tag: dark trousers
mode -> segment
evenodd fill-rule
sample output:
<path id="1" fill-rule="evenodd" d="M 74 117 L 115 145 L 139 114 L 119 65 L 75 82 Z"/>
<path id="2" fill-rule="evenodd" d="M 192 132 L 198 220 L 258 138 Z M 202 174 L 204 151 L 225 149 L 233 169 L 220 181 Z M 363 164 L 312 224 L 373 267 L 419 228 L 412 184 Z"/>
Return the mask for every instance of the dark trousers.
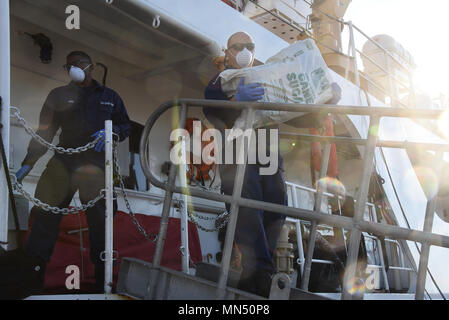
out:
<path id="1" fill-rule="evenodd" d="M 252 209 L 240 206 L 235 234 L 235 240 L 242 254 L 242 278 L 250 277 L 260 271 L 264 271 L 270 274 L 275 272 L 273 260 L 273 255 L 275 251 L 281 230 L 285 219 L 285 215 L 280 214 L 259 209 Z M 260 165 L 254 164 L 250 164 L 246 166 L 245 175 L 242 192 L 242 197 L 257 200 L 279 204 L 283 205 L 287 205 L 287 197 L 285 183 L 282 171 L 278 169 L 275 175 L 259 175 Z M 237 169 L 237 165 L 220 165 L 220 171 L 222 190 L 226 195 L 232 195 L 234 184 L 235 174 Z M 228 212 L 231 207 L 227 204 Z"/>
<path id="2" fill-rule="evenodd" d="M 79 191 L 80 200 L 84 204 L 96 197 L 104 186 L 104 168 L 98 166 L 90 163 L 84 160 L 80 156 L 55 156 L 48 163 L 46 168 L 42 174 L 35 191 L 35 197 L 48 204 L 62 208 L 68 207 L 76 191 Z M 53 252 L 59 231 L 59 227 L 62 215 L 47 212 L 39 208 L 35 207 L 34 214 L 34 219 L 26 245 L 26 250 L 27 254 L 33 257 L 38 257 L 48 262 Z M 100 254 L 104 251 L 105 243 L 105 202 L 104 198 L 96 203 L 96 205 L 86 210 L 86 217 L 89 231 L 90 249 L 90 255 L 91 261 L 96 265 L 96 273 L 102 274 L 101 270 L 103 263 L 100 258 Z M 114 202 L 114 214 L 117 208 L 116 200 Z"/>

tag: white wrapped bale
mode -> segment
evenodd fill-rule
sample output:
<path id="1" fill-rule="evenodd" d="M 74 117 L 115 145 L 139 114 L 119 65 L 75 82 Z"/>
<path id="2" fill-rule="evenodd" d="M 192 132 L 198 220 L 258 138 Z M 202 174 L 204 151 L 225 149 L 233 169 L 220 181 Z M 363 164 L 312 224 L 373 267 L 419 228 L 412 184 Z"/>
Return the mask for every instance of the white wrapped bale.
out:
<path id="1" fill-rule="evenodd" d="M 314 42 L 310 38 L 294 43 L 267 60 L 265 65 L 240 69 L 225 70 L 220 74 L 223 91 L 230 96 L 236 94 L 238 85 L 242 76 L 245 80 L 245 84 L 258 83 L 266 90 L 263 98 L 258 101 L 303 104 L 323 104 L 332 98 L 331 77 L 326 64 Z M 281 123 L 300 116 L 305 113 L 282 111 L 274 111 L 256 110 L 254 127 L 256 128 L 277 123 Z M 234 123 L 234 128 L 243 129 L 245 112 Z"/>

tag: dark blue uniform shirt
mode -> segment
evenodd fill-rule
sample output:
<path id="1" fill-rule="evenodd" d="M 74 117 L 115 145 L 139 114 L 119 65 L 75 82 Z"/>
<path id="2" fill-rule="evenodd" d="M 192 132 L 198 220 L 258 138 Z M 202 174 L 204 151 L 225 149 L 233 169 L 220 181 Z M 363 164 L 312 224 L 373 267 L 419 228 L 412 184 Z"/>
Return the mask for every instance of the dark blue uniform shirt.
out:
<path id="1" fill-rule="evenodd" d="M 93 134 L 103 129 L 105 120 L 113 120 L 113 132 L 119 136 L 120 142 L 130 135 L 130 121 L 122 99 L 115 91 L 100 84 L 94 80 L 94 85 L 90 87 L 80 87 L 72 82 L 67 85 L 53 89 L 49 94 L 44 104 L 40 114 L 39 126 L 37 133 L 51 143 L 57 131 L 61 128 L 61 133 L 59 137 L 59 146 L 66 148 L 74 148 L 85 145 L 94 139 Z M 29 145 L 27 154 L 22 164 L 33 166 L 48 149 L 32 139 Z M 54 155 L 63 158 L 71 157 L 104 166 L 104 153 L 95 151 L 92 149 L 79 155 Z"/>

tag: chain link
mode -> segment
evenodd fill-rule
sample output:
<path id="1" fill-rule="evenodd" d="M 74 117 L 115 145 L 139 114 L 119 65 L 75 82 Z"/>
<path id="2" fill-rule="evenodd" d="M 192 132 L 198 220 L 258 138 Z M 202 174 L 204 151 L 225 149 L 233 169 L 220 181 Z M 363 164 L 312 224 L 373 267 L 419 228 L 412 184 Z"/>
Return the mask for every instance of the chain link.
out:
<path id="1" fill-rule="evenodd" d="M 64 148 L 50 143 L 36 133 L 34 129 L 30 127 L 25 119 L 21 117 L 19 109 L 15 107 L 10 107 L 14 110 L 11 116 L 17 119 L 19 123 L 31 137 L 35 139 L 37 142 L 51 150 L 61 154 L 75 154 L 84 152 L 95 147 L 96 143 L 103 137 L 99 136 L 94 140 L 83 146 L 75 148 Z M 103 189 L 98 196 L 81 207 L 65 208 L 53 207 L 30 195 L 17 180 L 15 175 L 11 175 L 14 188 L 28 200 L 45 211 L 64 215 L 81 211 L 85 211 L 89 208 L 94 206 L 97 202 L 105 197 L 105 190 Z M 152 242 L 157 242 L 157 234 L 148 234 L 138 221 L 133 212 L 125 191 L 125 187 L 123 178 L 120 172 L 120 168 L 118 162 L 116 143 L 114 142 L 113 150 L 114 154 L 113 165 L 114 163 L 114 171 L 117 175 L 125 204 L 135 225 L 140 233 L 148 240 Z M 191 212 L 188 212 L 190 220 L 200 229 L 206 232 L 212 232 L 217 231 L 224 227 L 229 220 L 226 212 L 214 218 L 200 216 L 194 213 L 195 217 L 204 220 L 215 220 L 216 229 L 207 229 L 198 224 Z M 196 185 L 202 188 L 212 190 L 216 188 L 205 187 L 194 181 Z M 182 208 L 182 202 L 180 202 L 180 208 Z"/>
<path id="2" fill-rule="evenodd" d="M 229 219 L 228 212 L 226 211 L 215 218 L 201 216 L 195 213 L 193 213 L 189 210 L 187 210 L 187 213 L 190 221 L 195 224 L 196 227 L 201 230 L 205 232 L 213 232 L 218 231 L 221 229 L 228 223 Z M 202 220 L 211 221 L 215 221 L 215 228 L 211 229 L 204 227 L 198 223 L 198 222 L 195 218 L 195 217 Z M 184 205 L 182 201 L 179 201 L 179 211 L 183 210 Z"/>
<path id="3" fill-rule="evenodd" d="M 103 189 L 101 190 L 99 195 L 95 198 L 87 202 L 88 203 L 80 207 L 64 208 L 54 207 L 34 197 L 25 190 L 23 189 L 23 185 L 18 182 L 14 174 L 10 174 L 11 178 L 14 189 L 24 196 L 28 201 L 32 202 L 35 206 L 39 207 L 45 211 L 50 212 L 56 214 L 60 214 L 64 215 L 76 213 L 80 211 L 85 211 L 89 208 L 93 207 L 97 202 L 105 197 L 105 190 Z"/>
<path id="4" fill-rule="evenodd" d="M 15 118 L 16 118 L 28 134 L 37 141 L 37 142 L 51 150 L 61 154 L 76 154 L 84 152 L 95 147 L 96 143 L 103 137 L 99 136 L 94 140 L 83 146 L 75 148 L 64 148 L 50 143 L 36 133 L 33 128 L 30 127 L 24 118 L 20 116 L 20 112 L 18 108 L 14 107 L 9 108 L 16 110 L 10 115 Z"/>
<path id="5" fill-rule="evenodd" d="M 227 223 L 229 219 L 228 214 L 226 211 L 218 216 L 216 217 L 206 217 L 199 215 L 194 212 L 187 210 L 188 216 L 190 221 L 195 224 L 197 228 L 205 232 L 213 232 L 218 231 L 224 227 Z M 209 187 L 204 186 L 198 181 L 195 178 L 194 172 L 187 166 L 187 172 L 190 172 L 191 176 L 190 182 L 194 184 L 195 186 L 207 191 L 217 191 L 221 189 L 221 185 L 212 186 L 212 182 Z M 201 220 L 210 221 L 215 221 L 215 229 L 210 229 L 206 228 L 200 225 L 194 217 L 195 217 Z M 183 201 L 179 201 L 179 210 L 182 210 L 183 206 Z M 213 173 L 216 174 L 216 171 Z"/>
<path id="6" fill-rule="evenodd" d="M 120 187 L 124 200 L 127 209 L 131 217 L 133 222 L 136 226 L 139 232 L 144 236 L 146 240 L 153 242 L 156 242 L 158 238 L 156 234 L 151 234 L 147 233 L 145 229 L 141 226 L 139 222 L 135 216 L 134 212 L 133 212 L 125 191 L 125 187 L 123 178 L 120 172 L 120 168 L 118 162 L 117 148 L 117 144 L 118 143 L 114 142 L 113 149 L 113 154 L 114 172 L 116 173 L 119 180 Z"/>

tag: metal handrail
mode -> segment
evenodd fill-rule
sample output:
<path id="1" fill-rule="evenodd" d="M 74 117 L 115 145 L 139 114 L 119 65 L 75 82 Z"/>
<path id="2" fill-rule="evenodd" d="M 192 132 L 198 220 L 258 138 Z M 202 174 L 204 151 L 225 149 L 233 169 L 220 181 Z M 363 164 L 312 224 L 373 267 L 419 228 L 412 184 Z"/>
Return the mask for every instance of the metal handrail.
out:
<path id="1" fill-rule="evenodd" d="M 431 231 L 412 230 L 400 227 L 370 222 L 363 220 L 363 210 L 368 190 L 368 184 L 373 162 L 377 139 L 373 127 L 378 125 L 381 117 L 395 117 L 436 119 L 444 112 L 440 110 L 417 109 L 407 110 L 395 108 L 376 107 L 344 106 L 302 104 L 290 104 L 255 102 L 242 102 L 211 100 L 187 99 L 182 99 L 163 103 L 147 120 L 140 143 L 140 156 L 141 166 L 145 175 L 153 185 L 166 190 L 157 245 L 153 262 L 153 269 L 159 270 L 168 223 L 168 216 L 173 193 L 188 194 L 192 196 L 231 204 L 230 220 L 227 231 L 225 245 L 217 291 L 218 298 L 224 298 L 226 294 L 226 287 L 233 239 L 239 206 L 250 208 L 266 210 L 305 220 L 321 223 L 352 230 L 347 261 L 347 269 L 345 273 L 343 299 L 352 299 L 352 295 L 348 291 L 349 285 L 355 274 L 355 267 L 360 241 L 361 232 L 369 232 L 377 235 L 420 242 L 427 247 L 431 245 L 449 248 L 449 237 L 432 233 Z M 152 128 L 162 114 L 175 106 L 180 106 L 179 128 L 183 128 L 187 114 L 188 107 L 230 108 L 239 110 L 248 109 L 246 127 L 250 129 L 255 110 L 270 110 L 313 113 L 322 112 L 341 114 L 365 115 L 371 117 L 369 132 L 366 142 L 363 171 L 359 188 L 354 218 L 330 215 L 317 211 L 294 208 L 273 203 L 244 198 L 241 195 L 245 165 L 238 165 L 234 192 L 232 196 L 219 194 L 208 191 L 184 188 L 175 186 L 177 166 L 171 166 L 167 182 L 162 182 L 151 172 L 148 154 L 149 139 Z M 154 272 L 150 280 L 151 285 L 155 285 L 158 272 Z M 404 143 L 398 143 L 393 147 L 404 148 Z"/>
<path id="2" fill-rule="evenodd" d="M 403 254 L 402 251 L 402 249 L 399 244 L 396 240 L 386 238 L 385 240 L 386 242 L 390 242 L 396 244 L 400 253 Z M 395 266 L 389 266 L 389 269 L 405 270 L 410 271 L 415 271 L 411 268 Z M 378 237 L 367 234 L 364 235 L 364 236 L 373 240 L 379 240 L 379 238 Z"/>
<path id="3" fill-rule="evenodd" d="M 367 35 L 359 28 L 351 22 L 352 27 L 358 31 L 361 34 L 368 40 L 373 43 L 380 49 L 396 62 L 396 63 L 406 71 L 408 71 L 402 64 L 402 63 L 395 58 L 392 54 L 377 42 Z M 344 20 L 343 18 L 338 18 L 319 9 L 320 8 L 315 8 L 316 10 L 325 15 L 330 19 L 335 21 L 349 26 L 349 22 Z M 310 3 L 305 0 L 302 1 L 311 6 L 312 6 L 312 3 Z"/>
<path id="4" fill-rule="evenodd" d="M 406 105 L 401 101 L 390 94 L 388 94 L 386 89 L 383 88 L 368 76 L 366 74 L 362 73 L 360 73 L 360 76 L 375 87 L 381 92 L 385 94 L 386 96 L 390 96 L 392 102 L 395 101 L 401 106 L 405 108 L 408 108 L 408 106 Z M 393 106 L 393 103 L 392 104 Z"/>
<path id="5" fill-rule="evenodd" d="M 402 63 L 387 50 L 381 45 L 363 32 L 361 29 L 354 25 L 352 25 L 354 29 L 355 29 L 371 42 L 373 43 L 386 54 L 397 64 L 403 69 L 408 72 L 409 71 Z M 347 24 L 347 22 L 344 23 Z"/>
<path id="6" fill-rule="evenodd" d="M 297 237 L 301 236 L 301 243 L 298 242 L 298 252 L 299 258 L 298 256 L 297 262 L 301 269 L 301 277 L 303 274 L 303 266 L 305 262 L 303 249 L 302 242 L 302 235 L 301 230 L 296 230 L 300 233 Z M 300 185 L 290 182 L 286 182 L 287 187 L 291 188 L 292 195 L 293 197 L 293 192 L 296 192 L 296 189 L 302 190 L 308 192 L 314 193 L 318 193 L 318 190 Z M 316 259 L 312 259 L 312 263 L 325 264 L 336 264 L 332 261 L 328 260 Z M 378 268 L 383 270 L 384 276 L 386 278 L 386 273 L 385 268 L 383 262 L 379 265 L 369 265 L 369 266 Z M 341 196 L 326 192 L 323 192 L 323 195 L 332 198 L 336 196 L 340 199 L 344 198 Z M 377 241 L 379 240 L 377 237 L 366 234 L 364 236 Z M 392 269 L 396 268 L 409 270 L 413 271 L 413 269 L 408 268 L 396 267 L 392 268 Z M 374 204 L 367 202 L 367 208 L 371 206 L 374 207 Z M 386 289 L 389 290 L 388 283 L 388 279 L 385 279 L 386 283 Z M 393 241 L 397 244 L 397 240 L 385 239 L 385 241 Z M 293 207 L 297 208 L 297 201 L 293 201 L 294 203 Z M 341 209 L 339 201 L 338 203 L 339 209 Z M 301 222 L 299 219 L 295 221 Z M 400 246 L 398 250 L 401 250 Z"/>
<path id="7" fill-rule="evenodd" d="M 373 61 L 359 50 L 355 48 L 355 44 L 353 36 L 353 28 L 357 31 L 369 41 L 373 43 L 387 56 L 392 59 L 394 63 L 398 65 L 409 74 L 409 70 L 395 57 L 392 54 L 376 41 L 367 35 L 359 28 L 350 21 L 344 21 L 344 19 L 340 19 L 328 14 L 317 8 L 316 9 L 320 12 L 325 15 L 330 19 L 335 21 L 338 23 L 346 25 L 349 27 L 351 35 L 350 40 L 354 51 L 352 55 L 353 56 L 344 54 L 341 50 L 337 50 L 325 44 L 321 41 L 313 36 L 311 32 L 305 28 L 300 26 L 296 26 L 291 23 L 283 18 L 279 15 L 272 12 L 263 7 L 255 1 L 251 0 L 254 4 L 297 30 L 306 33 L 308 37 L 314 40 L 318 44 L 328 49 L 334 53 L 342 55 L 346 57 L 352 57 L 354 60 L 354 71 L 358 79 L 359 73 L 357 66 L 357 57 L 355 51 L 367 58 L 375 65 L 381 70 L 385 72 L 387 76 L 394 78 L 392 80 L 398 83 L 408 90 L 412 94 L 414 94 L 413 90 L 414 90 L 412 82 L 410 82 L 410 86 L 408 86 L 397 79 L 388 71 Z M 304 0 L 303 1 L 311 6 L 312 4 Z M 357 85 L 360 85 L 359 80 L 357 80 Z M 392 96 L 391 91 L 389 96 Z M 396 100 L 393 96 L 392 98 Z M 401 102 L 398 103 L 402 104 Z"/>
<path id="8" fill-rule="evenodd" d="M 318 190 L 300 185 L 290 182 L 286 182 L 287 187 L 291 188 L 292 195 L 294 199 L 297 196 L 293 194 L 297 189 L 317 194 Z M 301 276 L 303 276 L 303 266 L 305 262 L 304 255 L 304 250 L 302 244 L 302 238 L 301 240 L 301 244 L 298 240 L 298 252 L 299 258 L 296 260 L 301 269 Z M 381 269 L 384 277 L 385 285 L 385 289 L 389 290 L 388 280 L 384 262 L 380 252 L 378 253 L 381 261 L 379 265 L 368 265 L 371 267 L 375 267 Z M 312 263 L 331 264 L 335 264 L 331 261 L 327 260 L 311 259 Z M 398 267 L 394 267 L 390 266 L 389 268 L 392 270 L 400 270 L 415 271 L 410 268 Z M 376 241 L 380 245 L 378 237 L 370 235 L 365 233 L 364 235 L 365 237 Z M 344 197 L 326 192 L 323 192 L 323 195 L 332 198 L 336 196 L 340 199 Z M 397 240 L 387 239 L 385 241 L 393 242 L 397 245 L 402 255 L 402 249 L 399 244 Z M 366 204 L 366 208 L 370 207 L 374 208 L 375 204 L 368 202 Z M 302 236 L 301 230 L 297 228 L 297 237 Z M 297 200 L 293 202 L 293 207 L 297 207 Z M 341 209 L 339 201 L 338 203 L 339 209 Z M 377 220 L 373 220 L 371 221 L 377 222 Z M 300 223 L 300 220 L 295 220 Z"/>
<path id="9" fill-rule="evenodd" d="M 399 84 L 404 88 L 408 90 L 410 90 L 410 89 L 407 84 L 398 79 L 397 78 L 395 75 L 393 75 L 388 71 L 377 63 L 371 58 L 359 50 L 357 49 L 355 49 L 357 53 L 361 54 L 360 55 L 368 60 L 386 74 L 384 75 L 390 76 L 392 79 L 393 80 Z"/>

